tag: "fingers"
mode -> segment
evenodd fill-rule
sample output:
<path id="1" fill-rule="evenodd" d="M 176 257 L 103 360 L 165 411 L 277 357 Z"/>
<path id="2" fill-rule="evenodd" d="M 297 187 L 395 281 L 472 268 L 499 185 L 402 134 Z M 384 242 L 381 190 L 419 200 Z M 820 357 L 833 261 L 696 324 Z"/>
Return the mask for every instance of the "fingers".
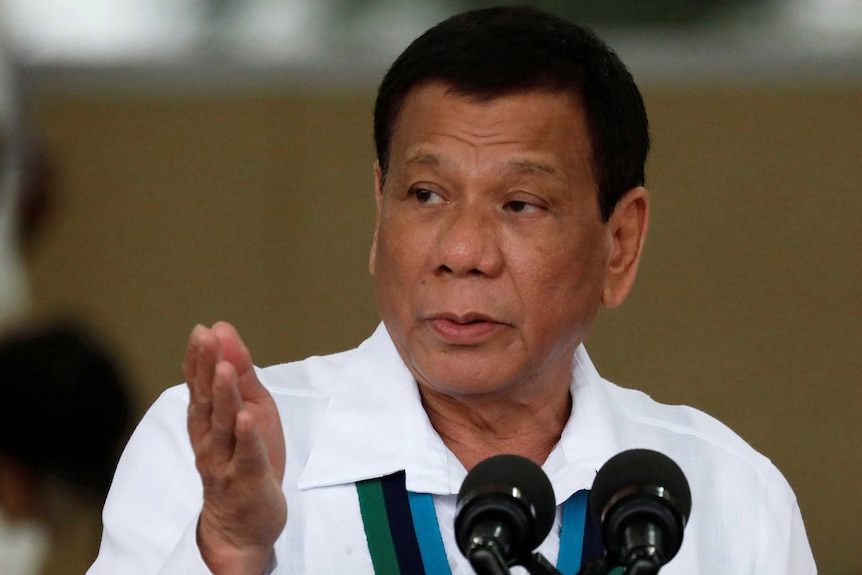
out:
<path id="1" fill-rule="evenodd" d="M 216 367 L 221 355 L 219 341 L 211 331 L 200 325 L 195 327 L 190 336 L 183 364 L 183 368 L 189 390 L 190 397 L 188 411 L 188 428 L 193 445 L 197 446 L 201 437 L 208 433 L 211 427 L 213 387 Z"/>
<path id="2" fill-rule="evenodd" d="M 198 325 L 191 332 L 183 363 L 183 368 L 190 394 L 188 413 L 188 428 L 194 449 L 199 456 L 211 457 L 213 462 L 224 462 L 231 459 L 236 443 L 236 418 L 245 401 L 253 402 L 272 398 L 259 381 L 249 351 L 233 326 L 225 322 L 218 322 L 210 328 Z"/>
<path id="3" fill-rule="evenodd" d="M 230 324 L 226 322 L 217 322 L 212 327 L 211 331 L 218 340 L 223 358 L 235 366 L 238 374 L 241 374 L 253 368 L 253 364 L 251 356 L 247 348 L 235 328 Z"/>
<path id="4" fill-rule="evenodd" d="M 228 461 L 233 457 L 235 444 L 235 431 L 237 415 L 242 408 L 242 402 L 237 387 L 237 375 L 233 366 L 226 361 L 221 361 L 216 365 L 212 390 L 212 402 L 210 436 L 209 440 L 210 454 L 216 462 Z"/>
<path id="5" fill-rule="evenodd" d="M 224 359 L 229 362 L 235 367 L 238 378 L 238 385 L 241 397 L 245 400 L 258 400 L 270 396 L 260 382 L 254 369 L 253 361 L 249 352 L 236 330 L 231 324 L 224 322 L 219 322 L 213 325 L 212 331 L 219 340 L 221 352 Z"/>

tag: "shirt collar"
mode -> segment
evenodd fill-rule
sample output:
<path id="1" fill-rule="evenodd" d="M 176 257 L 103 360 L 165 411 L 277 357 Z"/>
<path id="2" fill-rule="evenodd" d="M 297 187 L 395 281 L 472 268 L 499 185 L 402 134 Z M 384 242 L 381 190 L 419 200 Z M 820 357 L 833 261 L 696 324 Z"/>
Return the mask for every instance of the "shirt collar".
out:
<path id="1" fill-rule="evenodd" d="M 380 324 L 372 336 L 359 347 L 345 365 L 334 388 L 318 434 L 298 483 L 301 489 L 348 483 L 384 476 L 402 470 L 407 471 L 407 487 L 410 491 L 440 494 L 457 493 L 466 472 L 432 427 L 423 408 L 415 380 L 401 359 L 384 326 Z M 575 491 L 591 485 L 597 470 L 613 451 L 612 419 L 607 408 L 607 400 L 596 382 L 601 379 L 584 348 L 580 346 L 576 352 L 571 385 L 573 400 L 572 414 L 557 445 L 544 465 L 544 469 L 551 479 L 558 501 L 563 501 Z"/>
<path id="2" fill-rule="evenodd" d="M 607 394 L 601 378 L 582 344 L 575 352 L 570 389 L 572 397 L 572 410 L 569 420 L 564 428 L 559 442 L 543 465 L 543 469 L 550 479 L 558 502 L 565 501 L 573 492 L 591 487 L 597 471 L 611 455 L 616 452 L 617 435 L 614 430 L 619 426 L 619 415 Z"/>
<path id="3" fill-rule="evenodd" d="M 402 470 L 408 470 L 411 483 L 426 476 L 425 469 L 440 469 L 446 466 L 446 448 L 431 426 L 421 404 L 417 384 L 401 359 L 384 326 L 380 324 L 372 336 L 361 345 L 346 363 L 334 387 L 316 439 L 298 483 L 301 489 L 352 482 L 386 475 Z M 424 464 L 417 465 L 417 453 L 422 453 Z"/>

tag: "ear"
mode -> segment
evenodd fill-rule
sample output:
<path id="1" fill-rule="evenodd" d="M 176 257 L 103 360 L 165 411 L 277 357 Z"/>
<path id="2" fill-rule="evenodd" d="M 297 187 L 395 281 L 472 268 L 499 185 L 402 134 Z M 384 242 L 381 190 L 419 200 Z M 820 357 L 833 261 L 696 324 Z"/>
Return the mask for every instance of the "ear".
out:
<path id="1" fill-rule="evenodd" d="M 604 306 L 610 308 L 616 307 L 623 303 L 631 289 L 635 279 L 649 223 L 649 197 L 644 187 L 636 187 L 628 191 L 617 204 L 607 224 L 611 243 L 606 280 L 601 299 Z"/>
<path id="2" fill-rule="evenodd" d="M 380 224 L 382 197 L 383 178 L 381 169 L 378 161 L 375 161 L 374 166 L 375 191 L 376 211 L 375 226 L 372 246 L 371 247 L 369 261 L 369 271 L 372 276 L 375 276 L 376 258 L 378 236 L 378 232 Z"/>

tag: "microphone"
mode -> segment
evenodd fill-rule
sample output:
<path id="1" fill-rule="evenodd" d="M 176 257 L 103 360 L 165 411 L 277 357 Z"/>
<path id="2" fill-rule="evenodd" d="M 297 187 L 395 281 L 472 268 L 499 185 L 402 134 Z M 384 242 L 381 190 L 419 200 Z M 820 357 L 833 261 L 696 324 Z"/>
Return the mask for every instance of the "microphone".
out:
<path id="1" fill-rule="evenodd" d="M 589 504 L 595 525 L 599 527 L 611 563 L 624 566 L 628 575 L 653 575 L 676 555 L 682 543 L 683 531 L 691 511 L 691 495 L 688 483 L 682 471 L 672 459 L 658 452 L 646 449 L 634 449 L 619 453 L 606 462 L 599 471 L 590 494 Z"/>
<path id="2" fill-rule="evenodd" d="M 523 565 L 532 573 L 555 572 L 539 554 L 532 555 L 532 551 L 541 544 L 550 531 L 555 516 L 555 497 L 550 481 L 538 465 L 521 456 L 506 454 L 491 457 L 480 462 L 468 473 L 458 493 L 455 521 L 455 535 L 458 546 L 478 575 L 496 575 L 509 573 L 508 566 Z"/>

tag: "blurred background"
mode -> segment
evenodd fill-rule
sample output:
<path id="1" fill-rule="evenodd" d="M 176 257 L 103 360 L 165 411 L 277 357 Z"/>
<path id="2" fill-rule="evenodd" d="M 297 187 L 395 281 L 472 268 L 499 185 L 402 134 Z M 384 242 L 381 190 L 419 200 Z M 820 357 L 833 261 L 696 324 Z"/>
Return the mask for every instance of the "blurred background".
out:
<path id="1" fill-rule="evenodd" d="M 479 1 L 315 0 L 4 0 L 2 38 L 25 96 L 28 137 L 42 147 L 51 192 L 31 196 L 29 218 L 38 217 L 38 234 L 21 248 L 26 281 L 20 305 L 29 323 L 72 317 L 102 334 L 129 381 L 134 423 L 164 388 L 182 382 L 180 363 L 188 333 L 195 324 L 228 319 L 240 329 L 260 366 L 355 347 L 378 323 L 366 264 L 374 222 L 371 117 L 376 86 L 392 59 L 423 29 L 459 10 L 493 4 Z M 561 0 L 529 3 L 594 27 L 620 54 L 641 86 L 650 116 L 654 145 L 647 169 L 654 216 L 638 284 L 626 305 L 602 316 L 587 345 L 601 373 L 622 385 L 643 389 L 662 402 L 691 404 L 723 420 L 780 467 L 796 490 L 821 574 L 860 575 L 862 408 L 862 195 L 862 0 Z M 91 538 L 63 560 L 48 561 L 43 573 L 81 573 L 96 553 L 98 517 L 75 533 Z"/>

